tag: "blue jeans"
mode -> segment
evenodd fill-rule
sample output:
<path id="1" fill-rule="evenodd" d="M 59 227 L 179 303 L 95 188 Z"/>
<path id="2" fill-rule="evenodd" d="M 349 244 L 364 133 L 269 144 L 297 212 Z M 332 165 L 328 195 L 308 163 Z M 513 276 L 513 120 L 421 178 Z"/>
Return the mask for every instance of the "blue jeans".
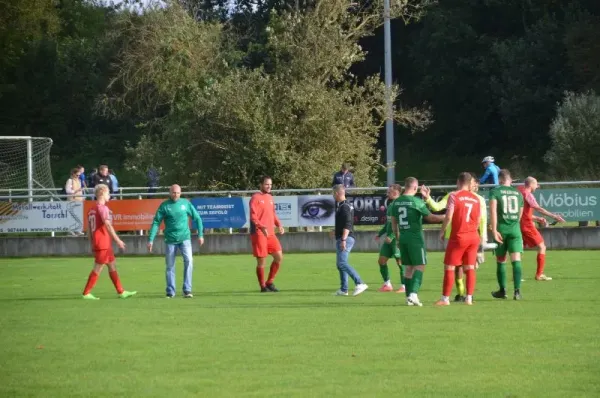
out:
<path id="1" fill-rule="evenodd" d="M 179 243 L 166 244 L 166 251 L 165 255 L 166 267 L 166 281 L 167 285 L 166 290 L 166 294 L 174 297 L 176 288 L 175 285 L 175 261 L 178 248 L 183 257 L 184 267 L 183 294 L 192 293 L 192 282 L 193 262 L 192 247 L 191 240 L 186 240 Z"/>
<path id="2" fill-rule="evenodd" d="M 353 237 L 347 237 L 346 242 L 346 250 L 344 251 L 341 250 L 341 240 L 339 239 L 336 240 L 336 265 L 338 269 L 340 275 L 340 279 L 341 285 L 340 290 L 347 292 L 348 290 L 348 275 L 354 281 L 355 285 L 361 284 L 363 283 L 359 275 L 356 270 L 352 268 L 348 262 L 348 258 L 351 250 L 354 245 L 355 241 Z"/>

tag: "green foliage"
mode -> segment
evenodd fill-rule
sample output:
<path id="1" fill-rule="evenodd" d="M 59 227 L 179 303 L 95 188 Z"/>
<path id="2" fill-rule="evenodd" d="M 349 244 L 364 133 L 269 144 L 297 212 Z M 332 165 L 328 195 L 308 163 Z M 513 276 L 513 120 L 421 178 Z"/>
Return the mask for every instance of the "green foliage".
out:
<path id="1" fill-rule="evenodd" d="M 567 92 L 558 107 L 556 117 L 552 123 L 550 130 L 550 135 L 552 142 L 552 148 L 544 155 L 545 160 L 556 175 L 563 178 L 600 179 L 600 164 L 597 159 L 600 152 L 600 96 L 593 91 L 582 93 Z"/>
<path id="2" fill-rule="evenodd" d="M 128 40 L 122 51 L 117 74 L 101 104 L 101 109 L 112 114 L 130 113 L 143 118 L 145 135 L 139 143 L 129 148 L 128 168 L 143 172 L 151 164 L 162 167 L 166 180 L 208 188 L 250 189 L 255 187 L 260 174 L 273 174 L 277 187 L 323 187 L 330 183 L 332 174 L 344 160 L 353 163 L 358 185 L 373 185 L 377 175 L 379 154 L 375 144 L 384 119 L 385 89 L 379 77 L 368 77 L 360 81 L 349 72 L 350 67 L 364 58 L 365 52 L 358 44 L 359 39 L 371 33 L 381 20 L 375 10 L 363 10 L 359 19 L 349 12 L 346 1 L 319 1 L 306 11 L 273 13 L 265 30 L 265 43 L 255 43 L 249 51 L 263 53 L 262 62 L 250 69 L 240 63 L 245 54 L 231 45 L 242 40 L 233 29 L 224 33 L 220 23 L 194 21 L 184 9 L 174 4 L 163 10 L 149 11 L 138 20 L 123 20 L 121 36 L 127 34 Z M 422 129 L 428 122 L 428 112 L 398 109 L 396 118 L 406 125 Z M 396 98 L 396 86 L 389 95 Z"/>

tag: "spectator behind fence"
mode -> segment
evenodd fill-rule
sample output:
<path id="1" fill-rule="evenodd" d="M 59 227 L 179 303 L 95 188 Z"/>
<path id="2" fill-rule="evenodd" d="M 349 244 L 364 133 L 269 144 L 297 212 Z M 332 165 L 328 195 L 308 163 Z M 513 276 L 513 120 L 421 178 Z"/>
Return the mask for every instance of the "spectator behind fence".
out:
<path id="1" fill-rule="evenodd" d="M 500 168 L 495 164 L 495 160 L 493 156 L 486 156 L 481 163 L 485 170 L 485 172 L 480 179 L 480 184 L 488 184 L 499 185 L 499 176 Z"/>
<path id="2" fill-rule="evenodd" d="M 98 170 L 97 168 L 93 168 L 91 173 L 89 174 L 88 179 L 87 186 L 90 188 L 94 188 L 95 186 L 96 175 L 98 174 Z"/>
<path id="3" fill-rule="evenodd" d="M 68 196 L 67 199 L 69 201 L 84 201 L 83 190 L 80 179 L 80 168 L 76 167 L 71 170 L 71 174 L 70 178 L 66 182 L 65 187 L 65 191 Z M 74 236 L 79 235 L 84 235 L 83 231 L 71 231 L 70 234 Z"/>
<path id="4" fill-rule="evenodd" d="M 106 165 L 101 165 L 99 168 L 98 173 L 94 175 L 94 186 L 101 184 L 107 185 L 109 188 L 109 193 L 113 193 L 114 192 L 113 188 L 112 181 L 108 173 L 108 166 Z"/>
<path id="5" fill-rule="evenodd" d="M 349 170 L 351 166 L 347 163 L 343 163 L 340 170 L 334 174 L 333 179 L 332 186 L 338 185 L 342 185 L 346 188 L 353 187 L 355 186 L 354 178 L 353 174 Z"/>
<path id="6" fill-rule="evenodd" d="M 118 180 L 112 169 L 109 169 L 109 177 L 111 181 L 112 185 L 112 193 L 115 195 L 117 195 L 119 192 L 119 185 Z M 116 199 L 116 196 L 112 197 Z"/>
<path id="7" fill-rule="evenodd" d="M 147 181 L 148 193 L 155 193 L 157 192 L 157 188 L 159 185 L 159 178 L 160 178 L 158 170 L 153 166 L 150 166 L 150 167 L 147 172 Z"/>
<path id="8" fill-rule="evenodd" d="M 78 165 L 77 167 L 79 170 L 79 181 L 80 179 L 82 189 L 85 191 L 85 189 L 88 186 L 85 174 L 85 169 L 83 165 Z"/>

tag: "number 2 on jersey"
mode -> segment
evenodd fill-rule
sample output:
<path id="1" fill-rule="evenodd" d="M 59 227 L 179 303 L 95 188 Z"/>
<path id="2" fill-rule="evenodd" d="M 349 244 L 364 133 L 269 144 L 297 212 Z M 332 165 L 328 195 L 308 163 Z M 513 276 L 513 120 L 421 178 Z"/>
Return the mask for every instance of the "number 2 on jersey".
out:
<path id="1" fill-rule="evenodd" d="M 510 196 L 504 195 L 502 196 L 503 208 L 503 213 L 506 214 L 517 214 L 519 211 L 518 205 L 518 201 L 516 196 Z"/>
<path id="2" fill-rule="evenodd" d="M 405 207 L 399 207 L 398 210 L 398 224 L 401 226 L 406 226 L 408 225 L 407 216 L 407 208 Z"/>

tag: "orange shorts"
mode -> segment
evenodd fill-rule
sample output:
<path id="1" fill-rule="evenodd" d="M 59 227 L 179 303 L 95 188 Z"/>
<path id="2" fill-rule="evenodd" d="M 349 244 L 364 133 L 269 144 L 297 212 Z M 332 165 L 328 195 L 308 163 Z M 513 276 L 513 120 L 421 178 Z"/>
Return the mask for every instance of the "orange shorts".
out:
<path id="1" fill-rule="evenodd" d="M 114 262 L 115 258 L 114 253 L 112 248 L 108 248 L 110 249 L 98 250 L 94 251 L 95 263 L 98 264 L 109 264 Z"/>
<path id="2" fill-rule="evenodd" d="M 480 242 L 479 238 L 474 239 L 462 240 L 449 240 L 446 248 L 444 260 L 444 264 L 456 266 L 465 265 L 475 265 L 477 260 L 477 254 Z"/>
<path id="3" fill-rule="evenodd" d="M 278 239 L 276 235 L 272 235 L 264 236 L 261 231 L 257 233 L 251 235 L 252 248 L 254 257 L 263 258 L 275 252 L 282 251 L 282 248 Z"/>
<path id="4" fill-rule="evenodd" d="M 537 246 L 544 241 L 544 240 L 540 232 L 535 228 L 526 228 L 522 230 L 523 244 L 525 248 L 532 248 Z"/>

